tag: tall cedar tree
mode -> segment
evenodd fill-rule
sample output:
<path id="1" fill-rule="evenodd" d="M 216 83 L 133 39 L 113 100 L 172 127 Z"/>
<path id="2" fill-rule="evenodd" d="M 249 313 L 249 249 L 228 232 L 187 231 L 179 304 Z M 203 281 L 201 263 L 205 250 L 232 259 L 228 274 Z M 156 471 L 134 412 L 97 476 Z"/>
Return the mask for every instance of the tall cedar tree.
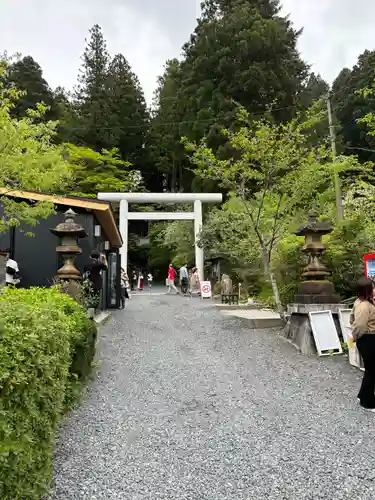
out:
<path id="1" fill-rule="evenodd" d="M 175 191 L 177 185 L 181 184 L 181 167 L 186 153 L 184 148 L 180 141 L 181 137 L 180 127 L 178 126 L 179 116 L 177 106 L 177 96 L 181 83 L 181 79 L 180 62 L 176 59 L 167 61 L 164 73 L 158 80 L 158 86 L 155 92 L 153 106 L 153 113 L 151 125 L 150 148 L 150 154 L 155 166 L 154 175 L 157 176 L 156 182 L 159 190 L 168 190 Z"/>
<path id="2" fill-rule="evenodd" d="M 117 54 L 110 63 L 106 85 L 106 89 L 108 102 L 108 116 L 107 121 L 110 131 L 110 137 L 112 145 L 118 148 L 123 160 L 133 164 L 133 169 L 139 170 L 146 174 L 145 169 L 147 166 L 147 157 L 146 146 L 149 123 L 149 116 L 143 92 L 137 77 L 132 71 L 130 66 L 125 57 L 121 54 Z"/>
<path id="3" fill-rule="evenodd" d="M 160 101 L 158 112 L 163 118 L 164 127 L 171 123 L 168 135 L 164 137 L 159 147 L 153 143 L 156 164 L 160 163 L 164 151 L 170 151 L 175 160 L 174 165 L 169 168 L 181 173 L 177 189 L 187 190 L 191 188 L 193 177 L 188 163 L 181 153 L 178 137 L 185 136 L 197 142 L 206 135 L 208 144 L 226 158 L 233 153 L 221 133 L 223 127 L 232 128 L 236 120 L 236 114 L 238 103 L 247 109 L 252 117 L 262 115 L 270 106 L 274 105 L 273 117 L 280 122 L 292 117 L 298 101 L 297 97 L 307 76 L 307 69 L 296 48 L 299 32 L 294 30 L 290 21 L 279 15 L 280 8 L 278 0 L 206 0 L 203 4 L 203 12 L 196 29 L 183 49 L 184 58 L 176 75 L 176 93 L 170 96 L 174 103 L 168 103 L 168 112 L 163 109 L 164 100 Z M 162 122 L 154 119 L 154 127 L 162 128 Z M 172 115 L 168 119 L 169 109 Z"/>
<path id="4" fill-rule="evenodd" d="M 34 109 L 38 103 L 43 103 L 50 108 L 42 117 L 43 121 L 59 119 L 58 111 L 53 93 L 43 76 L 42 67 L 30 56 L 26 56 L 15 62 L 10 65 L 7 72 L 6 80 L 8 84 L 13 86 L 24 93 L 18 100 L 16 105 L 12 111 L 12 116 L 19 118 L 26 116 L 27 109 Z"/>
<path id="5" fill-rule="evenodd" d="M 76 108 L 77 106 L 79 117 L 78 126 L 76 132 L 76 142 L 81 145 L 87 145 L 99 151 L 105 148 L 109 149 L 114 146 L 111 142 L 111 134 L 108 125 L 108 102 L 107 85 L 106 87 L 110 59 L 106 44 L 101 29 L 99 25 L 95 25 L 90 31 L 90 37 L 87 44 L 82 58 L 83 62 L 79 79 L 79 84 L 75 94 Z"/>
<path id="6" fill-rule="evenodd" d="M 70 93 L 61 87 L 57 87 L 54 92 L 54 97 L 59 123 L 57 129 L 57 135 L 54 140 L 59 143 L 67 143 L 76 142 L 76 138 L 77 130 L 80 131 L 79 127 L 80 125 L 76 108 L 72 102 Z"/>
<path id="7" fill-rule="evenodd" d="M 375 154 L 371 151 L 375 151 L 375 137 L 368 135 L 368 130 L 365 124 L 357 121 L 368 113 L 373 111 L 375 107 L 375 94 L 364 96 L 359 91 L 365 88 L 371 88 L 374 80 L 375 56 L 375 51 L 366 51 L 359 58 L 357 63 L 352 70 L 346 68 L 342 70 L 333 84 L 333 106 L 334 114 L 341 124 L 339 130 L 346 154 L 357 154 L 361 161 L 375 161 Z"/>
<path id="8" fill-rule="evenodd" d="M 329 90 L 329 85 L 319 74 L 311 73 L 306 80 L 302 89 L 298 97 L 299 104 L 302 109 L 307 109 L 316 101 L 324 97 L 328 94 Z"/>
<path id="9" fill-rule="evenodd" d="M 147 151 L 147 140 L 149 124 L 149 116 L 143 92 L 138 79 L 124 56 L 118 53 L 111 61 L 101 29 L 97 24 L 90 31 L 90 36 L 83 57 L 83 64 L 80 79 L 80 84 L 76 93 L 76 108 L 78 116 L 78 124 L 76 136 L 71 138 L 71 142 L 84 146 L 88 146 L 99 152 L 106 149 L 118 148 L 122 161 L 132 163 L 132 170 L 139 170 L 145 178 L 152 177 Z M 70 117 L 74 120 L 74 115 Z"/>

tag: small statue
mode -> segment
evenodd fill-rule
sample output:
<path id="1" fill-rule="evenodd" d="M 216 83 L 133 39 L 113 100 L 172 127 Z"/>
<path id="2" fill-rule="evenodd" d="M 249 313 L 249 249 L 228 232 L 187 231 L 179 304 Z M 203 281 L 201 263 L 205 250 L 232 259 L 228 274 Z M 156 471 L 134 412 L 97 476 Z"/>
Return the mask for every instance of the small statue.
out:
<path id="1" fill-rule="evenodd" d="M 221 290 L 223 295 L 227 295 L 231 294 L 233 289 L 232 285 L 232 281 L 230 278 L 227 274 L 223 274 L 222 276 L 221 283 Z"/>

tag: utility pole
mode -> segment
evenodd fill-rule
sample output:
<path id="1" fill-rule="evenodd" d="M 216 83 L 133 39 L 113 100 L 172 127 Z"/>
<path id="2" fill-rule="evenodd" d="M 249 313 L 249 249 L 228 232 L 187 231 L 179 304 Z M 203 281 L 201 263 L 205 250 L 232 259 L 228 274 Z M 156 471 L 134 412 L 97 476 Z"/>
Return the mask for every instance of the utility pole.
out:
<path id="1" fill-rule="evenodd" d="M 328 115 L 329 126 L 331 145 L 333 157 L 333 161 L 336 163 L 337 159 L 336 138 L 335 127 L 333 123 L 331 103 L 330 97 L 330 93 L 326 96 Z M 337 215 L 338 220 L 341 221 L 343 218 L 343 209 L 342 202 L 341 185 L 339 175 L 336 170 L 334 173 L 334 180 L 336 197 Z"/>

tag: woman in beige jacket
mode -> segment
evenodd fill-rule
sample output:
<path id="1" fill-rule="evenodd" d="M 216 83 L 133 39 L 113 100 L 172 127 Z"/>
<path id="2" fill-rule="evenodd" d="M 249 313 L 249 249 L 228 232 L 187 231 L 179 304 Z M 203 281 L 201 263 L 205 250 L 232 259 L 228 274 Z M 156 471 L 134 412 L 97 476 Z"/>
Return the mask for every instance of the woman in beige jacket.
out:
<path id="1" fill-rule="evenodd" d="M 357 299 L 354 304 L 351 318 L 353 342 L 356 342 L 358 350 L 364 362 L 365 370 L 360 390 L 358 396 L 361 406 L 375 413 L 375 317 L 375 308 L 373 296 L 373 282 L 367 278 L 362 278 L 358 281 L 357 290 Z"/>

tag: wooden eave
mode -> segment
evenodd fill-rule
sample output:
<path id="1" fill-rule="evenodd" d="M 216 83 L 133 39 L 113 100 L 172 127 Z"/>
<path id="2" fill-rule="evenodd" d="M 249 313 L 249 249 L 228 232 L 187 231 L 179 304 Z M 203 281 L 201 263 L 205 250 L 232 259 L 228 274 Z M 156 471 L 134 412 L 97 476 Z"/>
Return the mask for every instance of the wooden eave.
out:
<path id="1" fill-rule="evenodd" d="M 89 198 L 69 196 L 55 195 L 31 191 L 15 190 L 10 190 L 6 188 L 0 188 L 0 195 L 27 200 L 52 202 L 55 205 L 67 206 L 68 207 L 85 209 L 94 213 L 99 223 L 102 227 L 112 247 L 119 248 L 121 247 L 123 242 L 112 211 L 110 204 L 104 201 Z"/>

